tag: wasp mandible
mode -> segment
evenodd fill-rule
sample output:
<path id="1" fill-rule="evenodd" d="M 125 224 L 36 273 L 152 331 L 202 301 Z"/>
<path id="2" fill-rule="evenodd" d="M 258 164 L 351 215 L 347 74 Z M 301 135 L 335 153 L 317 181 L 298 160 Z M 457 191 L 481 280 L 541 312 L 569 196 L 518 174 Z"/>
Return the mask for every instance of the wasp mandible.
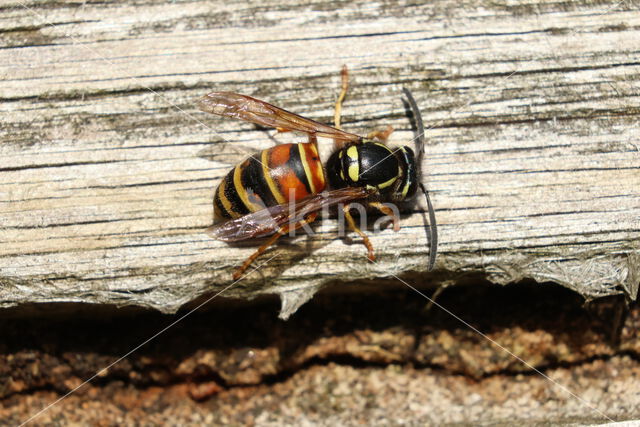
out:
<path id="1" fill-rule="evenodd" d="M 434 210 L 427 190 L 420 180 L 419 172 L 424 154 L 424 127 L 420 112 L 410 90 L 403 88 L 413 115 L 417 131 L 415 142 L 416 153 L 408 146 L 393 148 L 386 146 L 386 140 L 393 130 L 390 126 L 385 131 L 374 131 L 365 137 L 343 131 L 340 125 L 341 108 L 348 89 L 348 69 L 343 66 L 341 91 L 335 105 L 334 127 L 303 117 L 252 97 L 230 92 L 212 92 L 199 99 L 199 108 L 205 112 L 238 119 L 276 129 L 280 132 L 294 131 L 306 134 L 309 142 L 281 144 L 254 154 L 233 168 L 220 183 L 214 194 L 214 225 L 206 231 L 213 237 L 230 243 L 270 235 L 272 236 L 236 270 L 233 276 L 236 281 L 258 256 L 282 236 L 315 220 L 322 209 L 341 204 L 344 215 L 350 228 L 361 236 L 370 261 L 375 259 L 373 246 L 367 236 L 356 224 L 350 212 L 350 204 L 359 201 L 394 218 L 394 231 L 399 231 L 398 219 L 393 211 L 384 202 L 398 203 L 411 199 L 420 187 L 426 199 L 429 215 L 429 271 L 434 267 L 437 250 L 437 229 Z M 318 151 L 318 137 L 332 138 L 336 149 L 324 165 Z"/>

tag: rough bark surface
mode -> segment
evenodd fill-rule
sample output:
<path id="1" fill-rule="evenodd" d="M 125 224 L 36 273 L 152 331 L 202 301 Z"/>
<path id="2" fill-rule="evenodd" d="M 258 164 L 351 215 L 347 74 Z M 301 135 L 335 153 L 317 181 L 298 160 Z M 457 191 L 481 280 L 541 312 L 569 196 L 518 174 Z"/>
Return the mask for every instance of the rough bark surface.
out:
<path id="1" fill-rule="evenodd" d="M 251 298 L 264 293 L 281 294 L 285 318 L 326 283 L 424 272 L 428 253 L 422 213 L 404 216 L 399 234 L 389 229 L 371 234 L 379 260 L 369 263 L 360 244 L 347 244 L 333 233 L 330 220 L 312 237 L 283 243 L 260 259 L 261 268 L 227 290 L 232 272 L 256 247 L 230 247 L 202 233 L 212 221 L 212 190 L 245 150 L 256 150 L 275 144 L 266 131 L 235 121 L 215 118 L 195 110 L 195 99 L 211 90 L 228 90 L 252 95 L 312 118 L 330 122 L 342 64 L 350 66 L 353 86 L 345 107 L 345 128 L 363 134 L 389 124 L 397 128 L 390 143 L 407 143 L 414 136 L 401 97 L 401 86 L 412 90 L 424 114 L 428 143 L 423 174 L 436 206 L 441 238 L 437 275 L 422 278 L 441 280 L 477 273 L 498 284 L 527 279 L 557 282 L 591 297 L 625 291 L 635 299 L 638 282 L 640 159 L 638 141 L 640 12 L 629 2 L 552 2 L 480 3 L 463 7 L 447 0 L 424 5 L 390 2 L 346 2 L 338 8 L 320 3 L 231 4 L 196 2 L 75 3 L 5 2 L 2 11 L 2 121 L 1 170 L 0 306 L 52 301 L 147 306 L 169 313 L 200 296 L 225 290 L 227 297 Z"/>
<path id="2" fill-rule="evenodd" d="M 477 425 L 585 425 L 638 418 L 640 387 L 640 311 L 636 305 L 626 312 L 621 296 L 598 299 L 585 308 L 581 297 L 563 287 L 531 283 L 527 285 L 450 287 L 437 300 L 465 321 L 466 325 L 440 309 L 425 310 L 425 301 L 407 288 L 343 295 L 321 293 L 285 323 L 276 318 L 277 300 L 232 306 L 219 303 L 186 318 L 140 348 L 141 343 L 175 321 L 174 316 L 126 311 L 118 315 L 93 309 L 44 322 L 36 317 L 4 319 L 0 324 L 0 419 L 13 426 L 30 419 L 37 425 L 59 424 L 144 425 L 293 425 L 440 425 L 454 423 Z"/>
<path id="3" fill-rule="evenodd" d="M 403 2 L 381 1 L 303 2 L 294 0 L 258 2 L 164 1 L 97 2 L 4 0 L 0 5 L 0 290 L 0 418 L 16 425 L 37 415 L 36 424 L 281 424 L 430 423 L 580 423 L 638 418 L 638 307 L 632 304 L 628 317 L 621 293 L 635 300 L 640 279 L 640 146 L 637 135 L 640 112 L 640 12 L 636 1 Z M 342 113 L 345 130 L 363 134 L 392 125 L 391 144 L 409 144 L 414 134 L 400 89 L 410 88 L 422 110 L 428 144 L 422 172 L 437 211 L 441 248 L 434 273 L 426 273 L 427 244 L 421 205 L 402 217 L 402 231 L 369 232 L 379 259 L 370 264 L 357 237 L 338 238 L 333 220 L 318 225 L 315 236 L 285 240 L 258 260 L 259 269 L 234 284 L 230 274 L 256 247 L 249 245 L 228 246 L 202 233 L 211 224 L 213 191 L 222 178 L 246 153 L 304 137 L 259 129 L 252 125 L 207 115 L 196 109 L 196 99 L 211 91 L 227 90 L 251 95 L 313 119 L 331 123 L 343 63 L 349 66 L 352 86 Z M 277 303 L 237 302 L 275 293 L 282 299 L 281 317 L 287 318 L 324 286 L 324 292 L 286 323 L 275 320 Z M 432 309 L 424 310 L 425 299 L 410 289 L 467 283 L 447 289 Z M 211 309 L 185 318 L 168 315 L 183 307 L 190 309 L 218 294 Z M 588 298 L 608 295 L 587 311 L 580 296 L 539 282 L 556 282 Z M 528 282 L 506 288 L 486 287 L 492 283 Z M 142 312 L 141 306 L 163 312 Z"/>

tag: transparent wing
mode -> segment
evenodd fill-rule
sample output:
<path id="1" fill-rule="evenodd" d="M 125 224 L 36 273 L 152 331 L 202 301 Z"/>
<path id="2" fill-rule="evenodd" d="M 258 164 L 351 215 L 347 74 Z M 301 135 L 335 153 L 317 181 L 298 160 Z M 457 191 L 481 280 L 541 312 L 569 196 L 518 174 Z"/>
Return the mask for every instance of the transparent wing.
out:
<path id="1" fill-rule="evenodd" d="M 296 203 L 277 205 L 246 215 L 242 217 L 217 224 L 207 229 L 207 233 L 216 239 L 228 242 L 235 242 L 253 238 L 262 237 L 273 233 L 286 224 L 293 224 L 299 222 L 311 213 L 341 203 L 347 203 L 351 201 L 368 197 L 372 192 L 362 187 L 349 187 L 345 188 L 329 191 L 310 196 Z"/>
<path id="2" fill-rule="evenodd" d="M 234 118 L 269 127 L 276 128 L 282 131 L 296 131 L 318 136 L 327 137 L 342 141 L 361 142 L 362 137 L 346 132 L 287 111 L 263 101 L 248 96 L 230 92 L 212 92 L 199 99 L 198 106 L 202 111 L 222 116 Z"/>

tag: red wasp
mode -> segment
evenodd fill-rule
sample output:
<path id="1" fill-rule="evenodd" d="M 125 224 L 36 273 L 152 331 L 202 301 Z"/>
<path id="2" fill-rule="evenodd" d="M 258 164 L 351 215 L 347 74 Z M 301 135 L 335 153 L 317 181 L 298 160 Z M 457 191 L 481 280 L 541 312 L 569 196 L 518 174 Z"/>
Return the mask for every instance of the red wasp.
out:
<path id="1" fill-rule="evenodd" d="M 433 269 L 437 250 L 437 231 L 434 211 L 428 192 L 418 178 L 424 152 L 424 127 L 419 109 L 410 91 L 403 88 L 414 117 L 418 135 L 415 139 L 417 157 L 410 147 L 389 148 L 385 143 L 392 129 L 374 132 L 365 137 L 340 130 L 341 106 L 348 88 L 347 68 L 342 69 L 342 90 L 335 106 L 335 128 L 284 110 L 268 103 L 248 96 L 230 92 L 212 92 L 199 99 L 199 106 L 202 111 L 274 128 L 281 132 L 294 131 L 308 134 L 308 143 L 280 144 L 253 155 L 232 169 L 217 187 L 214 198 L 214 225 L 207 230 L 213 237 L 226 242 L 233 242 L 273 235 L 235 271 L 233 278 L 238 279 L 255 259 L 282 236 L 315 220 L 321 209 L 340 204 L 350 228 L 362 237 L 370 260 L 375 260 L 373 247 L 367 235 L 359 229 L 350 213 L 350 203 L 360 201 L 394 218 L 394 230 L 399 230 L 396 214 L 384 202 L 398 203 L 413 198 L 419 186 L 425 196 L 429 212 L 429 240 L 430 254 L 428 269 Z M 333 138 L 336 148 L 324 166 L 318 153 L 317 137 Z"/>

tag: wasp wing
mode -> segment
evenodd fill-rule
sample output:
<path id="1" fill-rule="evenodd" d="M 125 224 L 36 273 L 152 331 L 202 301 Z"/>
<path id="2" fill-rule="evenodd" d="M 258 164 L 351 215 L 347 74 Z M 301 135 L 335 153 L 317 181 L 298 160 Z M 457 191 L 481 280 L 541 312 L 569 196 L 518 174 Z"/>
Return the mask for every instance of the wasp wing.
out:
<path id="1" fill-rule="evenodd" d="M 212 92 L 199 99 L 198 106 L 202 111 L 222 116 L 235 118 L 260 125 L 274 128 L 284 131 L 296 131 L 318 136 L 327 137 L 342 141 L 360 142 L 362 137 L 335 128 L 298 115 L 252 97 L 230 92 Z"/>
<path id="2" fill-rule="evenodd" d="M 300 222 L 309 214 L 334 205 L 368 197 L 372 192 L 363 187 L 347 187 L 313 195 L 295 203 L 272 206 L 243 216 L 239 218 L 220 223 L 208 228 L 207 233 L 216 239 L 228 242 L 235 242 L 264 236 L 272 234 L 284 225 Z"/>

